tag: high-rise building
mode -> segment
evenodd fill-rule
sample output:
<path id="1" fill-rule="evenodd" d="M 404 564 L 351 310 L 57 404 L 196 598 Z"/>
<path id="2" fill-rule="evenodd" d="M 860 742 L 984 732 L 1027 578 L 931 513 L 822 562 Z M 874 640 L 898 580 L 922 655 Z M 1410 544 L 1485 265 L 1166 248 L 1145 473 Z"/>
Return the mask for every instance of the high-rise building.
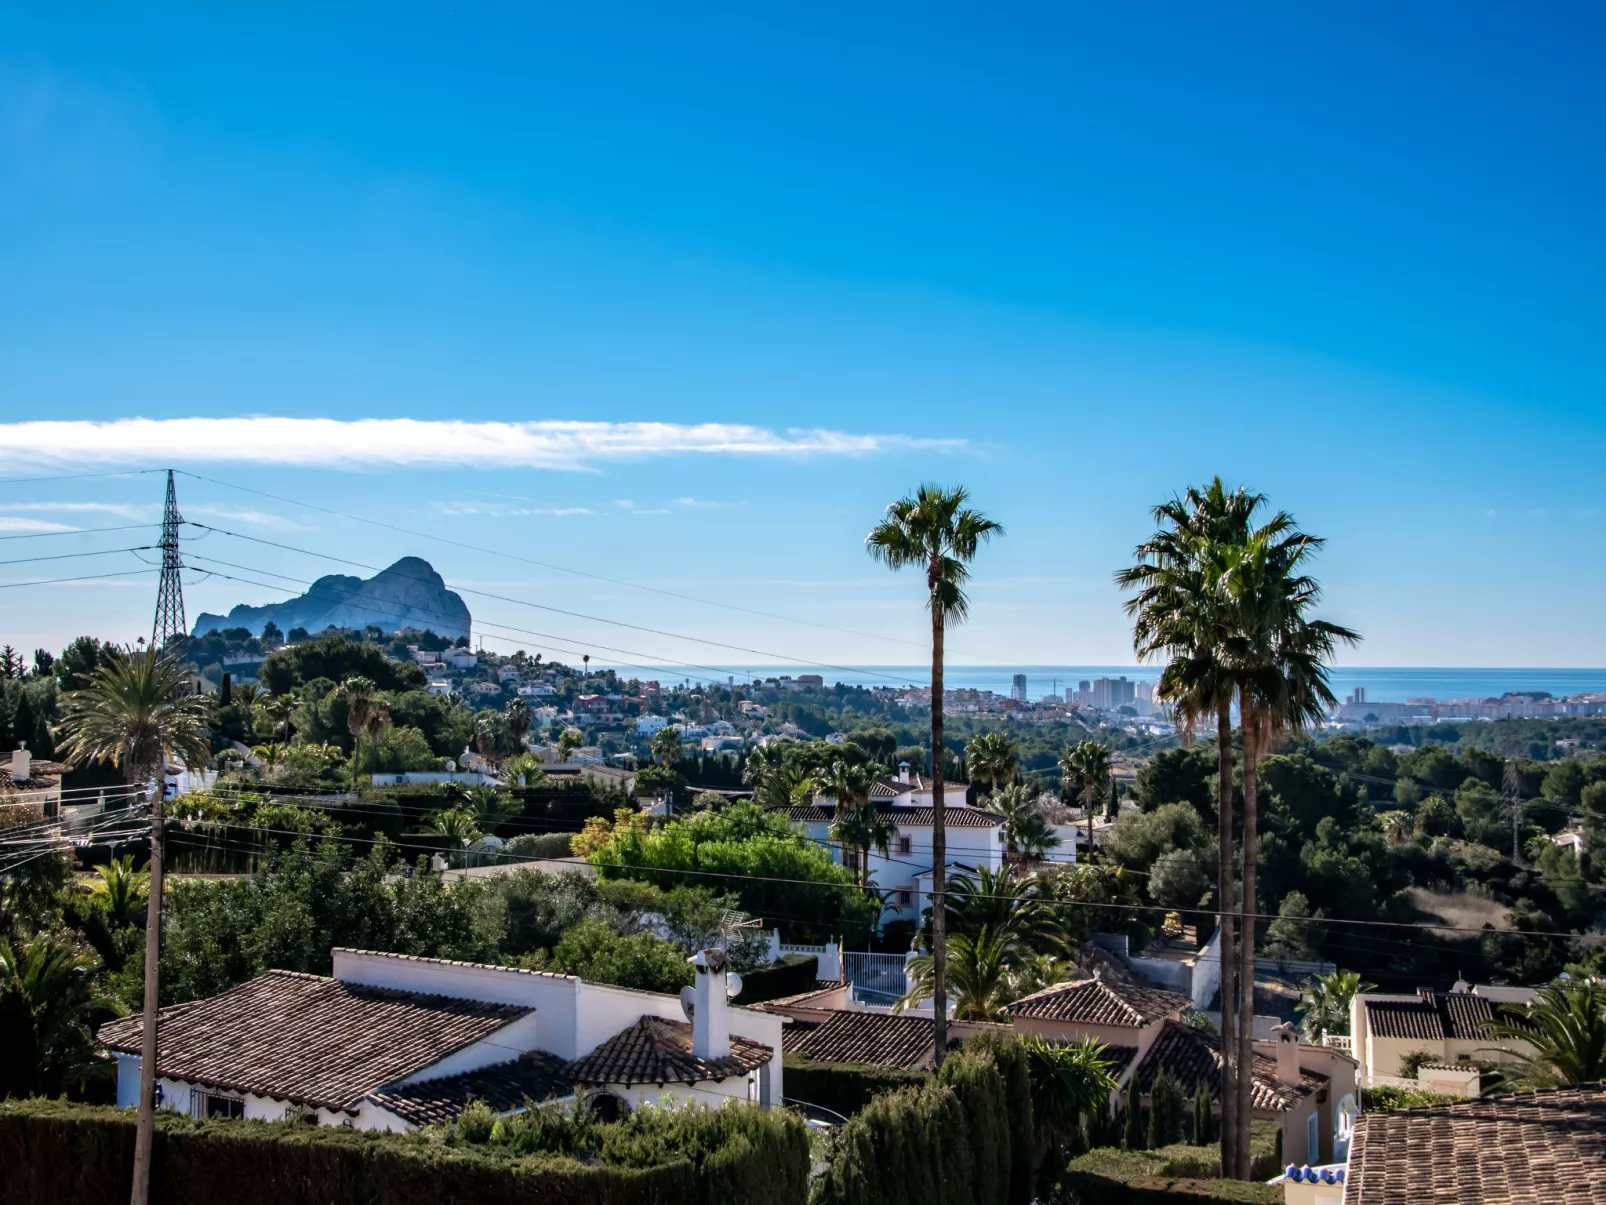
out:
<path id="1" fill-rule="evenodd" d="M 1101 678 L 1092 681 L 1092 704 L 1097 710 L 1112 711 L 1124 705 L 1133 704 L 1135 684 L 1123 676 L 1115 679 Z"/>
<path id="2" fill-rule="evenodd" d="M 1021 673 L 1013 674 L 1011 693 L 1011 698 L 1017 701 L 1023 702 L 1027 701 L 1027 676 Z"/>

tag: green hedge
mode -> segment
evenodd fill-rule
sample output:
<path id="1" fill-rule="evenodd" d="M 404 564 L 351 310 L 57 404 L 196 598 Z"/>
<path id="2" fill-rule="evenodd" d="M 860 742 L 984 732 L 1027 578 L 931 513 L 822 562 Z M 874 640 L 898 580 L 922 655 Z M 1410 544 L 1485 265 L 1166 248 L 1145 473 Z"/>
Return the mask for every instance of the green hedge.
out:
<path id="1" fill-rule="evenodd" d="M 926 1073 L 863 1065 L 815 1062 L 794 1054 L 786 1054 L 783 1059 L 783 1083 L 787 1099 L 813 1104 L 850 1118 L 866 1107 L 874 1097 L 886 1092 L 922 1084 L 931 1078 Z"/>
<path id="2" fill-rule="evenodd" d="M 330 1202 L 376 1205 L 513 1205 L 534 1201 L 555 1205 L 800 1205 L 804 1198 L 808 1165 L 807 1139 L 800 1121 L 784 1113 L 640 1110 L 625 1122 L 608 1128 L 602 1164 L 546 1155 L 509 1157 L 490 1147 L 448 1146 L 433 1136 L 384 1134 L 281 1122 L 199 1121 L 167 1113 L 158 1117 L 150 1199 L 171 1205 L 325 1205 Z M 129 1192 L 134 1141 L 134 1115 L 128 1110 L 31 1100 L 0 1103 L 0 1205 L 123 1200 Z"/>
<path id="3" fill-rule="evenodd" d="M 750 1005 L 801 993 L 814 989 L 818 982 L 818 958 L 814 955 L 788 954 L 774 964 L 742 973 L 742 989 L 734 1002 L 740 1005 Z"/>
<path id="4" fill-rule="evenodd" d="M 1250 1181 L 1220 1179 L 1220 1148 L 1177 1144 L 1154 1150 L 1094 1149 L 1068 1163 L 1061 1182 L 1062 1196 L 1069 1202 L 1153 1203 L 1178 1202 L 1200 1205 L 1209 1201 L 1240 1202 L 1282 1202 L 1282 1190 L 1263 1183 L 1281 1172 L 1278 1155 L 1280 1127 L 1272 1122 L 1256 1122 L 1252 1128 Z"/>
<path id="5" fill-rule="evenodd" d="M 1011 1106 L 1018 1097 L 1011 1092 L 992 1052 L 969 1050 L 949 1056 L 938 1076 L 921 1085 L 879 1095 L 833 1136 L 829 1161 L 816 1186 L 813 1205 L 1007 1205 L 1018 1200 L 1013 1194 L 1024 1180 L 1014 1177 L 1012 1129 L 1021 1124 L 1030 1125 L 1030 1117 L 1019 1118 Z"/>
<path id="6" fill-rule="evenodd" d="M 572 839 L 574 834 L 567 832 L 551 833 L 526 833 L 508 839 L 499 852 L 508 859 L 537 858 L 567 858 L 572 856 Z"/>

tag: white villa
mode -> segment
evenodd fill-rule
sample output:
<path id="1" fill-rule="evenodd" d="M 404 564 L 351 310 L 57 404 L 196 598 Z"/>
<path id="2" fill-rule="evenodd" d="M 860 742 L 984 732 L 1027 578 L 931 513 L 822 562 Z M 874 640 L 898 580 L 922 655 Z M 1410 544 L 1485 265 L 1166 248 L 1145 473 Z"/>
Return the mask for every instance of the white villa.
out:
<path id="1" fill-rule="evenodd" d="M 871 788 L 871 800 L 879 814 L 891 820 L 896 828 L 886 856 L 872 848 L 867 865 L 870 878 L 880 889 L 896 892 L 883 917 L 918 920 L 920 916 L 922 892 L 929 894 L 933 866 L 932 841 L 933 812 L 931 779 L 911 772 L 907 763 L 902 763 L 896 779 L 878 779 Z M 1002 817 L 965 804 L 969 784 L 949 781 L 944 784 L 947 853 L 949 874 L 961 874 L 982 867 L 1002 869 L 1006 850 Z M 801 825 L 807 838 L 832 847 L 834 859 L 856 871 L 860 851 L 836 847 L 828 836 L 836 818 L 835 801 L 828 795 L 817 794 L 815 805 L 787 809 L 790 819 Z"/>
<path id="2" fill-rule="evenodd" d="M 1422 1051 L 1432 1057 L 1416 1078 L 1433 1091 L 1476 1096 L 1480 1077 L 1474 1064 L 1484 1062 L 1518 1062 L 1532 1051 L 1525 1042 L 1489 1036 L 1488 1030 L 1505 1006 L 1527 1006 L 1539 999 L 1536 991 L 1529 987 L 1472 985 L 1462 981 L 1447 993 L 1422 988 L 1416 994 L 1358 993 L 1351 1002 L 1350 1048 L 1366 1084 L 1400 1079 L 1404 1057 Z"/>
<path id="3" fill-rule="evenodd" d="M 158 1084 L 160 1106 L 197 1117 L 315 1118 L 318 1124 L 397 1131 L 454 1119 L 471 1100 L 483 1100 L 501 1112 L 522 1108 L 525 1101 L 586 1101 L 608 1118 L 648 1102 L 745 1100 L 769 1109 L 782 1103 L 781 1016 L 730 1005 L 725 954 L 707 949 L 694 957 L 695 985 L 677 998 L 591 983 L 574 976 L 357 950 L 335 949 L 332 977 L 273 970 L 218 996 L 160 1010 Z M 103 1024 L 97 1037 L 118 1059 L 118 1105 L 131 1108 L 139 1097 L 142 1015 Z"/>

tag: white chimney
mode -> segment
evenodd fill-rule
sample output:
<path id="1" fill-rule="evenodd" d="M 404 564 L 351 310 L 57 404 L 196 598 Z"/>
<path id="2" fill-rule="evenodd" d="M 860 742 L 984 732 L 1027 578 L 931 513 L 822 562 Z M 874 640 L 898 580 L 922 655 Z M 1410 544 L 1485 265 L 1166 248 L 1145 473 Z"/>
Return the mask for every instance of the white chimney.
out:
<path id="1" fill-rule="evenodd" d="M 907 761 L 899 763 L 898 770 L 898 781 L 903 784 L 908 784 L 910 781 L 910 765 Z"/>
<path id="2" fill-rule="evenodd" d="M 26 748 L 25 743 L 19 743 L 18 749 L 11 754 L 10 775 L 13 781 L 17 783 L 25 783 L 29 781 L 31 776 L 31 756 Z"/>
<path id="3" fill-rule="evenodd" d="M 1290 1086 L 1297 1086 L 1300 1080 L 1298 1029 L 1290 1022 L 1273 1027 L 1272 1031 L 1276 1045 L 1276 1075 L 1278 1082 Z"/>
<path id="4" fill-rule="evenodd" d="M 693 1024 L 693 1055 L 703 1059 L 716 1059 L 730 1055 L 730 1040 L 727 989 L 728 960 L 725 950 L 705 948 L 689 960 L 695 969 Z"/>

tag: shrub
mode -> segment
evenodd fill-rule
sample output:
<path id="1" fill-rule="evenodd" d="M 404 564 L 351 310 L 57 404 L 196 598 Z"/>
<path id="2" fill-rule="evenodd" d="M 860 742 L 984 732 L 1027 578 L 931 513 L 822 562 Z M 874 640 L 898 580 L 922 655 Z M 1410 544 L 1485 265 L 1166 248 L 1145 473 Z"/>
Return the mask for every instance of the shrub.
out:
<path id="1" fill-rule="evenodd" d="M 1423 1090 L 1388 1086 L 1378 1086 L 1361 1089 L 1362 1113 L 1378 1113 L 1392 1111 L 1396 1109 L 1418 1107 L 1448 1103 L 1460 1099 L 1454 1096 L 1438 1094 Z"/>
<path id="2" fill-rule="evenodd" d="M 963 1052 L 949 1057 L 939 1076 L 921 1085 L 879 1095 L 836 1134 L 828 1164 L 817 1185 L 814 1205 L 970 1205 L 977 1202 L 1003 1205 L 1011 1185 L 1011 1147 L 1006 1125 L 1004 1081 L 993 1058 L 985 1052 Z"/>
<path id="3" fill-rule="evenodd" d="M 1027 1205 L 1034 1197 L 1036 1150 L 1031 1074 L 1025 1044 L 1017 1037 L 984 1031 L 966 1040 L 963 1047 L 966 1051 L 985 1052 L 993 1058 L 1002 1079 L 1009 1140 L 1011 1149 L 1009 1205 Z"/>
<path id="4" fill-rule="evenodd" d="M 849 1118 L 861 1111 L 877 1096 L 886 1092 L 922 1084 L 930 1078 L 926 1073 L 875 1066 L 816 1062 L 795 1054 L 786 1054 L 783 1060 L 783 1076 L 787 1097 L 817 1106 Z"/>
<path id="5" fill-rule="evenodd" d="M 712 1201 L 705 1182 L 686 1158 L 650 1167 L 584 1165 L 568 1158 L 498 1159 L 417 1136 L 235 1120 L 198 1121 L 165 1112 L 158 1116 L 150 1197 L 167 1205 L 208 1205 L 224 1199 L 236 1205 L 319 1205 L 332 1201 L 383 1201 L 390 1205 L 435 1205 L 472 1199 L 479 1205 L 512 1205 L 534 1199 L 559 1205 L 652 1205 L 671 1200 Z M 28 1099 L 0 1104 L 0 1163 L 8 1169 L 0 1181 L 0 1205 L 31 1205 L 43 1201 L 121 1200 L 128 1194 L 132 1171 L 135 1120 L 132 1111 Z M 790 1205 L 795 1198 L 771 1196 L 761 1199 Z"/>
<path id="6" fill-rule="evenodd" d="M 749 1005 L 793 995 L 811 990 L 818 984 L 818 957 L 813 955 L 788 954 L 776 963 L 742 973 L 742 990 L 735 1000 L 736 1004 Z"/>
<path id="7" fill-rule="evenodd" d="M 572 856 L 572 839 L 574 834 L 566 832 L 551 833 L 527 833 L 512 838 L 503 845 L 501 853 L 511 860 L 534 858 L 566 858 Z"/>

